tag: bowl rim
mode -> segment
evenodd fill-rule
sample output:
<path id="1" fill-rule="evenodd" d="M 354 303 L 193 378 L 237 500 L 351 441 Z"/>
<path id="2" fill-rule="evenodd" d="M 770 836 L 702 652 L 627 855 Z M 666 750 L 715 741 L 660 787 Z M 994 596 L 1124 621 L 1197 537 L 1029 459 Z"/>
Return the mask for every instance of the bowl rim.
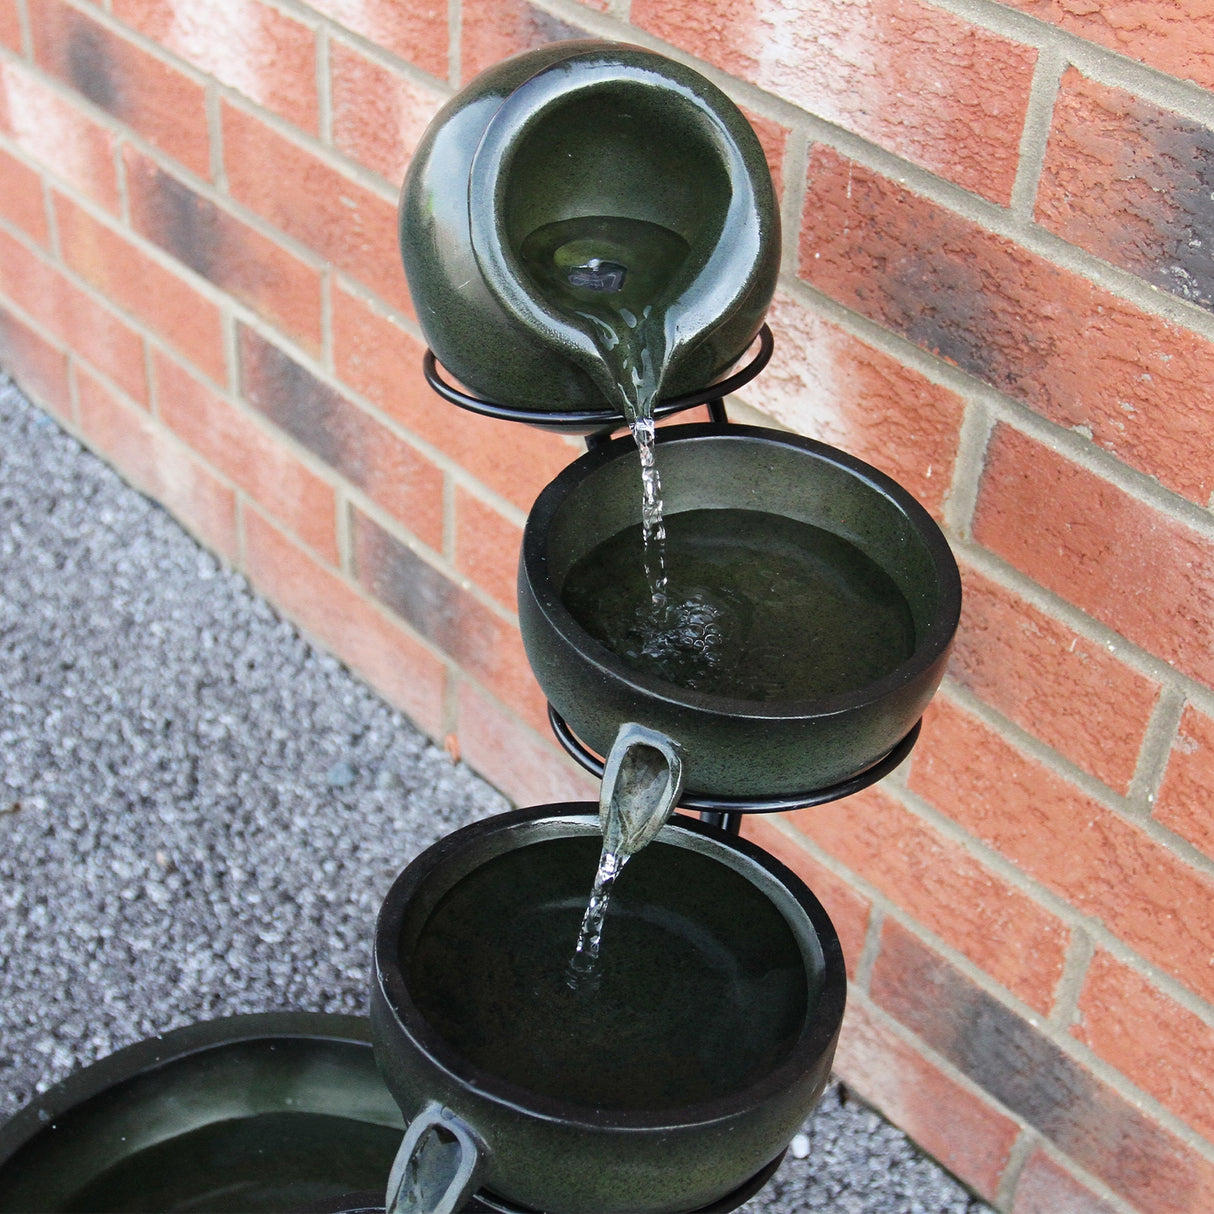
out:
<path id="1" fill-rule="evenodd" d="M 467 825 L 431 845 L 400 873 L 384 899 L 375 928 L 373 968 L 377 990 L 393 1020 L 394 1031 L 401 1032 L 440 1072 L 503 1111 L 573 1129 L 633 1132 L 688 1131 L 741 1117 L 797 1085 L 834 1048 L 846 1004 L 847 977 L 840 941 L 826 911 L 805 883 L 779 860 L 751 842 L 684 815 L 674 815 L 662 830 L 669 845 L 669 831 L 684 832 L 704 854 L 731 852 L 763 870 L 767 882 L 781 887 L 804 915 L 822 957 L 821 986 L 790 1053 L 757 1081 L 724 1097 L 658 1110 L 606 1110 L 540 1094 L 507 1082 L 479 1068 L 460 1055 L 431 1026 L 412 999 L 396 955 L 410 901 L 441 865 L 456 865 L 456 876 L 442 891 L 452 888 L 470 869 L 459 870 L 460 851 L 477 846 L 493 834 L 548 821 L 559 827 L 575 826 L 574 835 L 599 832 L 599 807 L 588 801 L 544 805 L 508 812 Z M 491 855 L 511 850 L 507 845 Z"/>
<path id="2" fill-rule="evenodd" d="M 761 722 L 823 719 L 863 710 L 924 677 L 949 651 L 960 619 L 962 588 L 957 561 L 939 525 L 912 494 L 891 477 L 857 457 L 822 442 L 780 430 L 744 424 L 705 422 L 658 428 L 657 445 L 711 441 L 766 442 L 798 450 L 837 467 L 863 481 L 901 510 L 926 549 L 941 587 L 937 607 L 910 656 L 889 673 L 859 688 L 814 699 L 765 701 L 749 700 L 686 688 L 634 668 L 590 635 L 566 608 L 553 583 L 545 549 L 553 521 L 571 492 L 599 470 L 618 459 L 639 458 L 634 440 L 627 434 L 595 447 L 562 470 L 539 494 L 525 524 L 520 557 L 520 599 L 525 583 L 539 610 L 563 642 L 576 652 L 585 663 L 628 692 L 704 714 Z"/>

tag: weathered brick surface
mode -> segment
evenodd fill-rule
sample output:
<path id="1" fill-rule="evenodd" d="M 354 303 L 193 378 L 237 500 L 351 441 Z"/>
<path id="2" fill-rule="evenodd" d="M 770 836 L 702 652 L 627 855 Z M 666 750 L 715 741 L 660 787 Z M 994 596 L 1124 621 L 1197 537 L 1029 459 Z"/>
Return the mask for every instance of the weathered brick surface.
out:
<path id="1" fill-rule="evenodd" d="M 369 287 L 397 307 L 407 307 L 407 292 L 396 244 L 396 204 L 349 177 L 305 147 L 263 123 L 256 115 L 225 102 L 223 109 L 224 163 L 232 196 L 326 260 Z"/>
<path id="2" fill-rule="evenodd" d="M 316 76 L 316 34 L 310 26 L 259 0 L 112 0 L 113 15 L 203 72 L 311 133 L 317 132 L 319 111 Z"/>
<path id="3" fill-rule="evenodd" d="M 1214 7 L 1209 0 L 1188 0 L 1182 5 L 1166 0 L 1105 0 L 1099 4 L 1077 3 L 1072 0 L 1003 0 L 1025 13 L 1182 79 L 1191 80 L 1207 88 L 1214 87 Z"/>
<path id="4" fill-rule="evenodd" d="M 0 131 L 9 136 L 23 153 L 45 166 L 48 173 L 69 184 L 114 214 L 119 210 L 118 172 L 115 156 L 117 140 L 112 133 L 76 104 L 49 86 L 43 78 L 23 65 L 0 60 Z"/>
<path id="5" fill-rule="evenodd" d="M 831 122 L 835 122 L 952 181 L 1003 204 L 1010 199 L 1036 56 L 1035 49 L 1015 43 L 918 0 L 863 0 L 843 5 L 827 0 L 732 0 L 707 6 L 694 0 L 633 0 L 631 21 L 660 37 Z"/>
<path id="6" fill-rule="evenodd" d="M 199 175 L 209 175 L 210 157 L 203 85 L 100 23 L 92 15 L 57 0 L 34 0 L 29 4 L 36 59 L 41 66 L 101 108 Z"/>
<path id="7" fill-rule="evenodd" d="M 122 233 L 103 224 L 65 197 L 57 194 L 54 201 L 62 255 L 66 264 L 123 309 L 156 332 L 214 380 L 222 383 L 226 377 L 226 358 L 223 342 L 221 314 L 217 305 L 131 243 Z"/>
<path id="8" fill-rule="evenodd" d="M 268 238 L 221 206 L 203 196 L 130 145 L 123 148 L 130 221 L 139 234 L 297 340 L 306 349 L 318 354 L 321 343 L 321 270 Z"/>
<path id="9" fill-rule="evenodd" d="M 845 449 L 893 476 L 938 517 L 951 481 L 964 406 L 960 398 L 883 353 L 858 340 L 788 296 L 779 295 L 768 317 L 776 345 L 771 364 L 744 392 L 746 399 L 792 429 Z"/>
<path id="10" fill-rule="evenodd" d="M 448 73 L 448 0 L 410 0 L 408 4 L 395 0 L 312 0 L 310 7 L 379 47 L 445 80 Z"/>
<path id="11" fill-rule="evenodd" d="M 419 437 L 439 448 L 490 488 L 521 509 L 529 510 L 540 490 L 578 454 L 578 448 L 555 434 L 485 418 L 444 404 L 425 383 L 421 368 L 424 346 L 388 316 L 339 288 L 333 298 L 334 359 L 339 377 Z"/>
<path id="12" fill-rule="evenodd" d="M 1143 311 L 1123 299 L 820 145 L 811 152 L 800 252 L 800 275 L 847 305 L 1025 403 L 1059 425 L 1090 430 L 1093 440 L 1132 466 L 1159 478 L 1165 485 L 1205 506 L 1214 488 L 1214 451 L 1205 440 L 1209 413 L 1206 395 L 1193 387 L 1214 380 L 1214 346 L 1199 335 Z"/>
<path id="13" fill-rule="evenodd" d="M 486 68 L 512 55 L 555 41 L 589 37 L 585 29 L 565 21 L 523 0 L 465 0 L 462 5 L 461 44 L 461 74 L 465 82 Z"/>
<path id="14" fill-rule="evenodd" d="M 854 980 L 866 938 L 872 906 L 871 901 L 810 856 L 806 849 L 762 814 L 750 814 L 743 818 L 741 833 L 779 860 L 802 879 L 826 909 L 840 941 L 849 977 Z"/>
<path id="15" fill-rule="evenodd" d="M 1078 1003 L 1079 1017 L 1072 1034 L 1214 1143 L 1214 1043 L 1214 1017 L 1204 1019 L 1177 1003 L 1130 966 L 1099 950 L 1091 962 Z"/>
<path id="16" fill-rule="evenodd" d="M 234 562 L 238 552 L 235 493 L 199 460 L 191 457 L 183 445 L 142 411 L 120 400 L 118 396 L 93 376 L 77 370 L 79 424 L 89 443 L 102 452 L 128 481 L 163 504 L 208 547 Z"/>
<path id="17" fill-rule="evenodd" d="M 1122 90 L 1094 82 L 1071 68 L 1063 77 L 1036 205 L 1036 219 L 1069 241 L 1207 309 L 1214 308 L 1214 130 Z"/>
<path id="18" fill-rule="evenodd" d="M 1000 425 L 991 439 L 974 520 L 976 539 L 1035 580 L 1193 678 L 1214 685 L 1214 542 L 1193 528 L 1158 511 L 1016 430 Z"/>
<path id="19" fill-rule="evenodd" d="M 1139 1208 L 1155 1214 L 1200 1214 L 1214 1207 L 1214 1166 L 1039 1032 L 1036 1027 L 987 994 L 893 920 L 887 919 L 871 985 L 875 1002 L 1017 1116 L 1044 1135 L 1075 1162 Z"/>
<path id="20" fill-rule="evenodd" d="M 0 194 L 0 216 L 19 227 L 34 240 L 43 245 L 47 244 L 49 236 L 44 195 L 39 173 L 0 147 L 0 182 L 4 182 Z"/>
<path id="21" fill-rule="evenodd" d="M 241 388 L 249 404 L 387 510 L 430 548 L 441 551 L 443 540 L 443 478 L 440 469 L 413 447 L 248 327 L 241 324 L 238 331 Z"/>
<path id="22" fill-rule="evenodd" d="M 963 567 L 964 594 L 961 620 L 950 667 L 952 677 L 1009 718 L 1124 795 L 1135 772 L 1143 739 L 1159 694 L 1158 684 L 1133 670 L 1103 646 L 1085 638 L 1014 593 L 967 567 Z"/>
<path id="23" fill-rule="evenodd" d="M 407 714 L 422 729 L 438 737 L 442 724 L 446 669 L 441 660 L 362 597 L 330 569 L 316 561 L 255 510 L 247 507 L 243 514 L 245 568 L 254 585 L 330 652 L 334 653 Z"/>
<path id="24" fill-rule="evenodd" d="M 467 576 L 511 612 L 517 610 L 517 579 L 522 530 L 518 524 L 504 516 L 491 505 L 461 486 L 457 486 L 455 494 L 455 531 L 454 564 L 457 571 Z"/>
<path id="25" fill-rule="evenodd" d="M 72 414 L 67 354 L 57 348 L 19 318 L 0 305 L 0 365 L 27 392 L 41 404 L 64 419 L 71 420 Z"/>
<path id="26" fill-rule="evenodd" d="M 981 1194 L 993 1199 L 1019 1130 L 1015 1122 L 995 1106 L 956 1082 L 894 1033 L 865 1000 L 850 996 L 834 1067 L 846 1084 L 905 1130 L 923 1148 Z"/>
<path id="27" fill-rule="evenodd" d="M 20 16 L 16 0 L 0 0 L 0 44 L 18 53 L 22 51 L 22 37 Z"/>
<path id="28" fill-rule="evenodd" d="M 406 167 L 426 127 L 445 99 L 441 90 L 421 83 L 366 55 L 348 43 L 334 39 L 330 45 L 329 59 L 331 76 L 332 136 L 335 147 L 397 186 L 401 185 Z"/>
<path id="29" fill-rule="evenodd" d="M 1017 1182 L 1012 1214 L 1118 1214 L 1111 1204 L 1094 1193 L 1059 1162 L 1042 1149 L 1036 1148 L 1025 1163 Z"/>
<path id="30" fill-rule="evenodd" d="M 506 621 L 448 575 L 358 511 L 352 511 L 354 566 L 359 583 L 398 616 L 527 721 L 537 731 L 547 731 L 546 705 L 528 666 L 516 626 Z"/>
<path id="31" fill-rule="evenodd" d="M 790 819 L 804 833 L 981 968 L 1036 1011 L 1048 1014 L 1063 970 L 1070 934 L 1065 925 L 1026 894 L 990 871 L 961 845 L 948 839 L 881 790 L 871 789 L 845 800 L 795 812 Z"/>
<path id="32" fill-rule="evenodd" d="M 1154 816 L 1162 823 L 1184 836 L 1214 859 L 1214 719 L 1189 705 L 1184 712 L 1156 803 Z"/>
<path id="33" fill-rule="evenodd" d="M 1208 926 L 1214 918 L 1214 879 L 1190 865 L 1136 825 L 1098 804 L 1072 785 L 1011 746 L 992 729 L 944 696 L 938 696 L 926 718 L 924 737 L 912 760 L 910 787 L 1084 913 L 1099 918 L 1117 936 L 1208 1000 L 1214 997 Z"/>
<path id="34" fill-rule="evenodd" d="M 313 550 L 333 564 L 338 560 L 335 489 L 274 440 L 274 435 L 159 353 L 154 365 L 158 414 L 168 427 Z"/>
<path id="35" fill-rule="evenodd" d="M 458 689 L 458 742 L 460 757 L 474 770 L 495 785 L 518 806 L 587 802 L 597 807 L 599 783 L 577 768 L 560 752 L 549 731 L 542 735 L 520 721 L 516 714 L 485 693 L 469 680 L 462 679 Z"/>
<path id="36" fill-rule="evenodd" d="M 17 304 L 49 334 L 74 350 L 134 399 L 145 405 L 148 399 L 143 340 L 126 322 L 67 278 L 60 270 L 9 235 L 0 231 L 0 293 Z"/>

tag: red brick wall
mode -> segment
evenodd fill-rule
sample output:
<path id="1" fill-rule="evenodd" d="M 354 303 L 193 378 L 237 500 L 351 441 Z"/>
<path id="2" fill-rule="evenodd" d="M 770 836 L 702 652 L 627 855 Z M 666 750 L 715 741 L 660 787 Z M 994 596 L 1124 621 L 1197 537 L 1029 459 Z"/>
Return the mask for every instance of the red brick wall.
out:
<path id="1" fill-rule="evenodd" d="M 589 781 L 556 751 L 517 636 L 512 585 L 521 524 L 536 493 L 579 449 L 563 438 L 479 419 L 440 404 L 420 378 L 421 343 L 394 248 L 394 202 L 401 175 L 430 115 L 474 71 L 524 47 L 588 33 L 637 41 L 700 65 L 738 99 L 759 129 L 780 185 L 787 237 L 772 367 L 746 392 L 746 408 L 859 453 L 905 482 L 948 528 L 968 591 L 956 657 L 914 758 L 879 789 L 828 807 L 748 824 L 752 834 L 803 872 L 828 904 L 847 948 L 854 989 L 838 1063 L 843 1077 L 974 1188 L 1010 1214 L 1209 1214 L 1214 1205 L 1214 131 L 1214 5 L 1140 0 L 1078 5 L 1052 0 L 541 0 L 0 0 L 0 362 L 34 396 L 428 730 L 523 804 L 593 793 Z"/>

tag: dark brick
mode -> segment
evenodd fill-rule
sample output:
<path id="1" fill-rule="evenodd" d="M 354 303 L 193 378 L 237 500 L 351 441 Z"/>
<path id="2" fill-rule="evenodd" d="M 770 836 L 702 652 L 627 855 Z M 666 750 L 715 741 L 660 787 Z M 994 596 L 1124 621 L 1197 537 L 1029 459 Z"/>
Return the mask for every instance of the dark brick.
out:
<path id="1" fill-rule="evenodd" d="M 1154 1214 L 1197 1214 L 1214 1208 L 1214 1167 L 1047 1039 L 1038 1028 L 990 996 L 893 920 L 887 920 L 871 986 L 873 999 L 991 1095 L 1115 1191 Z"/>
<path id="2" fill-rule="evenodd" d="M 243 325 L 238 329 L 242 388 L 249 403 L 293 438 L 390 511 L 428 546 L 442 548 L 442 475 L 437 467 L 417 450 L 255 332 Z"/>
<path id="3" fill-rule="evenodd" d="M 1054 119 L 1036 211 L 1038 220 L 1062 237 L 1207 310 L 1214 310 L 1214 130 L 1118 89 L 1092 82 L 1071 68 L 1064 77 Z"/>
<path id="4" fill-rule="evenodd" d="M 355 577 L 369 592 L 507 704 L 526 717 L 537 729 L 546 725 L 546 709 L 524 655 L 517 629 L 413 550 L 355 509 L 352 518 Z"/>

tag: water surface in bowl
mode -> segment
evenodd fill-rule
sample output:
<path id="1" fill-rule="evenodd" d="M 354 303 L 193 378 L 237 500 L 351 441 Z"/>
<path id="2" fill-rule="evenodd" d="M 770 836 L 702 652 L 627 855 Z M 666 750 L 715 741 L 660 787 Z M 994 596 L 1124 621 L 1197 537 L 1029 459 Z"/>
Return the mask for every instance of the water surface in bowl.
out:
<path id="1" fill-rule="evenodd" d="M 728 865 L 688 849 L 656 841 L 632 859 L 615 888 L 596 980 L 572 990 L 565 978 L 600 849 L 597 835 L 582 835 L 535 842 L 492 858 L 460 881 L 436 904 L 413 948 L 402 953 L 401 965 L 411 997 L 424 1017 L 448 1045 L 483 1071 L 534 1092 L 565 1101 L 610 1110 L 658 1110 L 727 1096 L 755 1082 L 789 1055 L 802 1032 L 820 975 L 808 974 L 802 951 L 785 917 L 765 893 Z"/>
<path id="2" fill-rule="evenodd" d="M 592 636 L 634 668 L 683 687 L 752 701 L 809 700 L 862 688 L 894 670 L 913 653 L 916 632 L 908 604 L 891 577 L 855 545 L 823 528 L 768 512 L 735 509 L 694 509 L 666 516 L 666 607 L 655 609 L 648 589 L 639 525 L 618 532 L 581 557 L 571 568 L 560 593 L 567 609 Z"/>

